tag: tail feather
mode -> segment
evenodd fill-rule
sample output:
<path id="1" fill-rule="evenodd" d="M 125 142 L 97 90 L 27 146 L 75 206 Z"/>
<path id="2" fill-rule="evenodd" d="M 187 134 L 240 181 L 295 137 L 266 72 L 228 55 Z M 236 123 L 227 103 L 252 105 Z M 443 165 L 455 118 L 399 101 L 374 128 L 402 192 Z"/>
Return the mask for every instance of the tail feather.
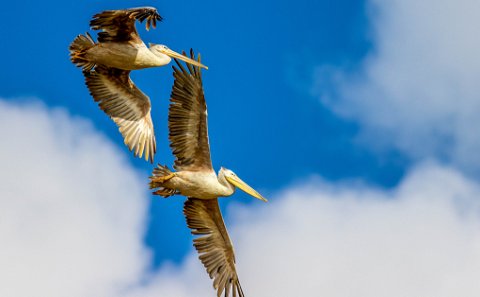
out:
<path id="1" fill-rule="evenodd" d="M 150 178 L 150 189 L 157 189 L 152 193 L 155 195 L 159 195 L 165 198 L 166 198 L 179 193 L 176 189 L 172 189 L 165 186 L 164 182 L 163 177 L 165 177 L 172 174 L 172 172 L 167 166 L 163 166 L 159 164 L 158 165 L 153 171 L 153 175 Z"/>
<path id="2" fill-rule="evenodd" d="M 173 172 L 167 167 L 169 166 L 163 166 L 159 164 L 158 164 L 156 168 L 154 168 L 153 172 L 153 176 L 150 178 L 153 179 L 160 177 L 163 177 L 171 174 Z"/>
<path id="3" fill-rule="evenodd" d="M 69 49 L 70 53 L 70 58 L 73 63 L 77 66 L 83 68 L 83 71 L 90 71 L 95 65 L 95 63 L 88 60 L 84 57 L 85 51 L 95 45 L 94 41 L 88 32 L 84 35 L 78 35 L 70 45 Z"/>

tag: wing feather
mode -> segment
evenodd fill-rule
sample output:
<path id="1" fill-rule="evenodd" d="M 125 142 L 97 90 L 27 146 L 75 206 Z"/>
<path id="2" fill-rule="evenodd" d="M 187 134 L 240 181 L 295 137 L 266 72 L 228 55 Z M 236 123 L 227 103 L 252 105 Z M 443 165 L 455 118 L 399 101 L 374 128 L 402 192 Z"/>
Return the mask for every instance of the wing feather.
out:
<path id="1" fill-rule="evenodd" d="M 235 259 L 233 246 L 230 239 L 221 214 L 218 203 L 218 199 L 212 199 L 206 200 L 202 199 L 190 198 L 185 202 L 184 209 L 184 214 L 186 218 L 188 227 L 190 228 L 193 235 L 201 235 L 194 239 L 194 245 L 199 254 L 199 258 L 204 265 L 210 278 L 214 279 L 213 285 L 217 292 L 217 296 L 221 296 L 223 292 L 225 297 L 229 297 L 231 292 L 235 296 L 245 297 L 240 284 L 235 267 Z"/>
<path id="2" fill-rule="evenodd" d="M 129 71 L 101 66 L 97 66 L 95 70 L 85 73 L 86 84 L 92 96 L 102 110 L 117 124 L 126 144 L 130 150 L 134 152 L 135 156 L 141 157 L 144 155 L 145 159 L 153 163 L 154 155 L 156 151 L 156 144 L 153 125 L 150 112 L 151 108 L 150 99 L 134 85 L 129 76 Z"/>
<path id="3" fill-rule="evenodd" d="M 208 138 L 207 117 L 207 109 L 202 84 L 200 68 L 187 64 L 187 69 L 176 59 L 177 67 L 173 66 L 174 72 L 174 84 L 172 88 L 168 118 L 169 124 L 169 137 L 173 153 L 176 157 L 174 168 L 177 170 L 200 171 L 208 170 L 213 171 L 210 155 L 210 151 Z M 193 51 L 190 58 L 194 59 Z"/>
<path id="4" fill-rule="evenodd" d="M 98 42 L 122 42 L 131 41 L 140 43 L 141 41 L 135 26 L 136 19 L 140 22 L 146 21 L 146 28 L 148 31 L 150 27 L 156 28 L 156 21 L 161 21 L 162 17 L 158 13 L 156 9 L 152 7 L 137 7 L 139 8 L 134 8 L 122 10 L 109 10 L 96 14 L 91 21 L 90 25 L 93 30 L 103 30 L 98 35 Z"/>

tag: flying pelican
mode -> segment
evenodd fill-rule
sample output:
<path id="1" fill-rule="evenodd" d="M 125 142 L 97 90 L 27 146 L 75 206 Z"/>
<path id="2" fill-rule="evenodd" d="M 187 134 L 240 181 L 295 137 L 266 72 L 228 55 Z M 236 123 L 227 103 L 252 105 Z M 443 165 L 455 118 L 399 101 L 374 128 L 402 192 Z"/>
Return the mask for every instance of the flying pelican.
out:
<path id="1" fill-rule="evenodd" d="M 163 20 L 154 7 L 140 7 L 121 10 L 109 10 L 96 14 L 90 22 L 90 27 L 94 30 L 103 30 L 98 35 L 98 43 L 95 43 L 89 34 L 77 36 L 70 46 L 70 53 L 72 62 L 87 71 L 91 69 L 97 64 L 124 70 L 134 70 L 152 67 L 157 67 L 166 65 L 170 62 L 172 57 L 183 60 L 194 65 L 208 69 L 207 67 L 176 52 L 164 45 L 156 44 L 149 44 L 149 49 L 140 38 L 135 27 L 136 20 L 142 22 L 146 19 L 146 28 L 148 31 L 150 27 L 156 28 L 156 22 Z"/>
<path id="2" fill-rule="evenodd" d="M 187 64 L 188 71 L 175 59 L 179 68 L 174 66 L 174 84 L 172 88 L 168 118 L 169 124 L 169 135 L 170 145 L 176 158 L 173 166 L 177 171 L 173 172 L 166 166 L 159 165 L 155 168 L 151 177 L 150 188 L 155 189 L 154 194 L 166 197 L 176 194 L 180 194 L 188 197 L 184 205 L 184 213 L 188 225 L 193 235 L 202 235 L 194 240 L 194 245 L 210 277 L 214 280 L 213 285 L 219 297 L 224 292 L 226 297 L 232 292 L 233 296 L 244 296 L 235 268 L 235 260 L 233 246 L 228 234 L 219 208 L 218 197 L 232 195 L 237 187 L 256 198 L 267 202 L 259 193 L 245 183 L 233 172 L 222 167 L 217 176 L 213 170 L 210 155 L 207 127 L 207 111 L 202 84 L 200 68 Z M 194 59 L 193 50 L 189 55 Z M 200 63 L 200 54 L 197 59 Z"/>
<path id="3" fill-rule="evenodd" d="M 122 10 L 108 10 L 95 15 L 89 24 L 93 30 L 102 30 L 98 35 L 97 44 L 88 33 L 77 36 L 70 46 L 70 57 L 72 62 L 83 69 L 87 87 L 95 101 L 99 103 L 99 107 L 117 124 L 126 144 L 135 156 L 142 157 L 145 153 L 145 159 L 153 163 L 153 158 L 156 151 L 156 146 L 153 125 L 150 113 L 151 107 L 150 99 L 136 86 L 130 78 L 130 71 L 144 68 L 164 66 L 171 62 L 171 57 L 177 58 L 200 67 L 207 68 L 207 67 L 170 49 L 166 45 L 150 44 L 148 48 L 140 38 L 135 27 L 136 20 L 142 22 L 146 19 L 146 29 L 156 26 L 156 22 L 163 20 L 154 7 L 141 7 Z"/>

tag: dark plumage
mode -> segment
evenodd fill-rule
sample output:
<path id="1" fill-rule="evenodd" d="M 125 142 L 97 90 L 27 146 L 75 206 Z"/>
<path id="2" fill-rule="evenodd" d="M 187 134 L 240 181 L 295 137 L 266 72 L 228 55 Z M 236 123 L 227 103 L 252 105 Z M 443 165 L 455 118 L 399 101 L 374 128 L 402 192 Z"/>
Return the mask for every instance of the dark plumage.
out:
<path id="1" fill-rule="evenodd" d="M 186 218 L 188 227 L 190 228 L 193 235 L 200 235 L 194 241 L 194 245 L 199 254 L 199 258 L 205 267 L 210 278 L 214 279 L 213 285 L 217 292 L 217 296 L 221 296 L 223 291 L 225 297 L 230 296 L 230 292 L 235 296 L 243 297 L 244 294 L 239 281 L 235 267 L 235 257 L 233 247 L 223 220 L 218 203 L 218 199 L 212 199 L 206 200 L 193 198 L 189 198 L 185 203 L 184 208 L 184 214 Z"/>
<path id="2" fill-rule="evenodd" d="M 87 86 L 92 96 L 102 110 L 117 124 L 127 146 L 135 155 L 140 157 L 144 154 L 146 159 L 153 163 L 153 159 L 156 152 L 156 144 L 153 125 L 150 112 L 151 108 L 150 99 L 139 89 L 132 82 L 129 75 L 130 71 L 106 67 L 101 65 L 97 65 L 94 71 L 84 73 Z"/>
<path id="3" fill-rule="evenodd" d="M 175 60 L 178 67 L 173 66 L 175 80 L 172 89 L 168 118 L 169 126 L 169 134 L 170 146 L 176 158 L 174 165 L 175 170 L 188 170 L 192 171 L 209 170 L 213 170 L 210 155 L 210 151 L 208 139 L 207 114 L 207 108 L 202 85 L 201 70 L 197 67 L 187 64 L 188 70 L 183 67 L 178 60 Z M 200 61 L 200 54 L 197 59 Z M 193 51 L 191 55 L 193 60 Z"/>
<path id="4" fill-rule="evenodd" d="M 154 7 L 141 7 L 137 8 L 134 8 L 122 10 L 108 10 L 94 15 L 93 19 L 90 22 L 90 27 L 94 30 L 104 30 L 98 34 L 98 42 L 122 42 L 139 39 L 138 32 L 136 31 L 135 24 L 136 21 L 142 22 L 146 19 L 146 28 L 148 31 L 151 27 L 156 28 L 156 22 L 163 19 Z"/>

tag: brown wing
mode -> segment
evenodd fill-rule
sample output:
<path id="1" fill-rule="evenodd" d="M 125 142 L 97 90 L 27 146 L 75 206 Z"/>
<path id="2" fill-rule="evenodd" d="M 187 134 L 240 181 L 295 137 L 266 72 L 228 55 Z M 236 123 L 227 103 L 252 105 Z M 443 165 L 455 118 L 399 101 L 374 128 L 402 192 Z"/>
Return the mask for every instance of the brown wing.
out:
<path id="1" fill-rule="evenodd" d="M 128 41 L 141 42 L 135 27 L 135 20 L 142 22 L 146 19 L 146 28 L 148 31 L 151 25 L 154 29 L 156 26 L 156 22 L 162 20 L 162 18 L 158 13 L 156 9 L 152 7 L 140 7 L 138 8 L 134 8 L 122 10 L 109 10 L 96 14 L 91 21 L 90 25 L 93 30 L 104 30 L 98 34 L 98 42 L 124 42 Z"/>
<path id="2" fill-rule="evenodd" d="M 218 199 L 212 199 L 206 200 L 193 198 L 189 198 L 185 203 L 184 208 L 184 214 L 186 218 L 187 224 L 193 235 L 204 235 L 194 239 L 194 245 L 199 254 L 199 258 L 204 265 L 210 277 L 214 280 L 213 285 L 217 292 L 217 296 L 221 296 L 222 292 L 225 292 L 224 296 L 229 297 L 231 292 L 233 296 L 244 296 L 235 268 L 235 259 L 233 247 L 224 223 L 218 204 Z"/>
<path id="3" fill-rule="evenodd" d="M 117 124 L 126 144 L 132 152 L 134 151 L 135 156 L 141 157 L 145 153 L 145 159 L 153 163 L 154 155 L 156 151 L 156 143 L 154 133 L 153 125 L 150 113 L 151 107 L 149 98 L 134 85 L 129 76 L 129 71 L 122 70 L 103 66 L 97 66 L 94 71 L 84 72 L 87 86 L 94 100 L 99 103 L 99 107 Z"/>
<path id="4" fill-rule="evenodd" d="M 207 109 L 202 84 L 201 73 L 199 68 L 187 64 L 188 70 L 186 70 L 178 60 L 175 60 L 179 68 L 174 66 L 174 84 L 172 88 L 168 118 L 169 124 L 169 137 L 173 153 L 176 157 L 174 168 L 177 170 L 200 171 L 213 170 L 210 155 L 207 125 Z M 190 58 L 194 59 L 193 51 Z M 197 60 L 200 61 L 200 55 Z"/>

